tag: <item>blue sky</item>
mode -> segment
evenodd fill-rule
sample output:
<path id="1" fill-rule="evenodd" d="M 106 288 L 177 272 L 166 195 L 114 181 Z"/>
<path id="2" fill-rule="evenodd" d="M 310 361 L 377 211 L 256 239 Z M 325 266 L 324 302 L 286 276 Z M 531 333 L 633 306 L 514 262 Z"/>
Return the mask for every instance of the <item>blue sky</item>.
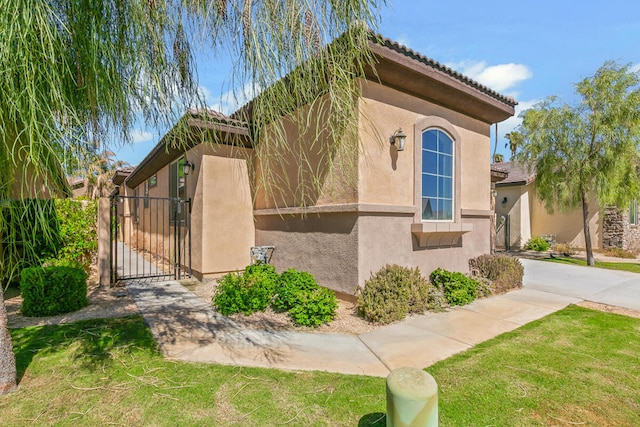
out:
<path id="1" fill-rule="evenodd" d="M 624 64 L 631 63 L 635 70 L 640 70 L 640 3 L 636 0 L 587 0 L 579 1 L 553 0 L 489 1 L 467 0 L 444 1 L 420 0 L 395 0 L 383 8 L 378 30 L 381 34 L 454 69 L 506 95 L 514 97 L 519 103 L 517 113 L 552 94 L 570 103 L 574 101 L 573 84 L 593 74 L 608 59 Z M 199 83 L 209 105 L 228 113 L 232 112 L 243 100 L 233 101 L 228 94 L 229 63 L 223 59 L 200 54 L 198 58 Z M 144 158 L 166 130 L 140 127 L 133 132 L 133 143 L 115 151 L 118 158 L 134 166 Z M 514 117 L 498 125 L 498 151 L 508 156 L 503 135 L 518 125 L 519 119 Z"/>

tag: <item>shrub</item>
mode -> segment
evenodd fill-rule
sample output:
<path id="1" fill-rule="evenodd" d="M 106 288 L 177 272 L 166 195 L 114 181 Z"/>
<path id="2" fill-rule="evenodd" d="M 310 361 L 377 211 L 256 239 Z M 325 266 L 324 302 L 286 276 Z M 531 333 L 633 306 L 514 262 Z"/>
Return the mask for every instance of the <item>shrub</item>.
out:
<path id="1" fill-rule="evenodd" d="M 566 256 L 571 256 L 576 254 L 577 252 L 577 248 L 575 247 L 570 243 L 557 243 L 552 246 L 552 249 L 556 252 L 561 253 Z"/>
<path id="2" fill-rule="evenodd" d="M 248 315 L 258 311 L 264 311 L 269 305 L 273 299 L 275 287 L 279 277 L 273 266 L 268 264 L 255 264 L 246 267 L 243 274 L 231 273 L 224 276 L 219 280 L 219 285 L 213 298 L 213 303 L 221 313 L 227 315 L 235 313 L 241 313 Z"/>
<path id="3" fill-rule="evenodd" d="M 291 319 L 295 324 L 305 326 L 318 326 L 324 323 L 331 322 L 334 318 L 338 306 L 334 293 L 328 289 L 320 287 L 312 290 L 299 290 L 295 295 L 295 304 L 291 306 L 288 312 Z"/>
<path id="4" fill-rule="evenodd" d="M 506 292 L 512 289 L 521 288 L 524 273 L 524 269 L 521 263 L 517 258 L 506 255 L 500 255 L 496 254 L 492 255 L 486 254 L 470 260 L 469 262 L 471 269 L 476 271 L 479 276 L 492 281 L 492 289 L 494 294 L 498 294 Z"/>
<path id="5" fill-rule="evenodd" d="M 314 277 L 309 272 L 301 272 L 294 269 L 289 269 L 281 274 L 276 289 L 276 294 L 271 305 L 275 310 L 287 311 L 294 324 L 305 326 L 316 326 L 332 321 L 335 316 L 337 308 L 337 301 L 334 293 L 327 289 L 319 287 Z"/>
<path id="6" fill-rule="evenodd" d="M 452 306 L 469 304 L 475 300 L 478 286 L 478 282 L 460 272 L 450 272 L 444 269 L 438 268 L 431 273 L 430 278 L 431 283 L 442 290 L 447 301 Z"/>
<path id="7" fill-rule="evenodd" d="M 59 226 L 59 233 L 62 245 L 57 254 L 56 258 L 60 260 L 74 262 L 82 266 L 86 272 L 89 272 L 91 265 L 97 254 L 98 245 L 97 236 L 97 201 L 81 201 L 69 199 L 55 199 L 55 205 Z"/>
<path id="8" fill-rule="evenodd" d="M 525 249 L 530 250 L 541 252 L 545 251 L 549 249 L 550 245 L 548 241 L 542 237 L 538 236 L 531 238 L 525 245 Z"/>
<path id="9" fill-rule="evenodd" d="M 32 267 L 21 270 L 20 288 L 23 300 L 21 311 L 24 316 L 48 316 L 75 311 L 88 305 L 87 292 L 87 275 L 81 267 L 66 265 L 52 265 L 44 268 L 40 267 Z"/>
<path id="10" fill-rule="evenodd" d="M 442 295 L 438 289 L 433 289 L 420 273 L 419 268 L 411 269 L 395 265 L 386 265 L 365 282 L 365 286 L 358 295 L 358 311 L 366 319 L 372 322 L 384 324 L 403 319 L 409 313 L 422 313 L 427 309 L 438 309 L 442 307 Z"/>
<path id="11" fill-rule="evenodd" d="M 294 269 L 289 269 L 281 274 L 277 285 L 276 294 L 272 304 L 275 310 L 288 311 L 298 303 L 300 292 L 312 292 L 319 288 L 315 279 L 309 272 L 300 272 Z"/>

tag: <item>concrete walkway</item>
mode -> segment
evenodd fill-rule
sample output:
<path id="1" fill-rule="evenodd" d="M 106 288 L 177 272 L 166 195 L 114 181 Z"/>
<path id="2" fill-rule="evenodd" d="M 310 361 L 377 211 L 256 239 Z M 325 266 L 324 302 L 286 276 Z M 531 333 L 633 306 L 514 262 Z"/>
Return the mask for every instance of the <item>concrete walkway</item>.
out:
<path id="1" fill-rule="evenodd" d="M 386 377 L 392 369 L 408 366 L 423 368 L 484 341 L 538 319 L 572 304 L 586 300 L 640 310 L 640 274 L 558 264 L 522 259 L 525 269 L 524 288 L 502 295 L 479 300 L 466 306 L 453 308 L 447 312 L 413 316 L 401 322 L 378 328 L 371 332 L 359 335 L 309 333 L 244 329 L 231 320 L 215 312 L 210 305 L 175 281 L 129 281 L 126 286 L 166 356 L 177 360 L 293 370 L 315 370 Z"/>

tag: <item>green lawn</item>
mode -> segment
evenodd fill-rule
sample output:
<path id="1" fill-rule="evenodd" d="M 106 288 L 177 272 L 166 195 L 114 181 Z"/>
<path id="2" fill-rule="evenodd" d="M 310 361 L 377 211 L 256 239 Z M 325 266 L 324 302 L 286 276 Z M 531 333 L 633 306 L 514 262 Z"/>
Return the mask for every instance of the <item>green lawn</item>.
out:
<path id="1" fill-rule="evenodd" d="M 640 263 L 609 262 L 603 262 L 595 261 L 595 267 L 613 270 L 627 271 L 629 272 L 640 273 Z M 559 263 L 576 265 L 587 266 L 586 260 L 577 259 L 565 257 L 559 257 L 555 258 L 539 258 L 542 260 L 546 261 Z"/>
<path id="2" fill-rule="evenodd" d="M 64 325 L 27 328 L 12 331 L 20 379 L 20 390 L 0 398 L 0 418 L 2 425 L 117 425 L 326 426 L 385 426 L 385 379 L 324 373 L 299 373 L 166 361 L 159 354 L 152 337 L 141 318 L 133 318 L 87 321 Z M 640 425 L 640 320 L 573 307 L 564 310 L 441 362 L 427 369 L 438 381 L 440 388 L 440 421 L 443 426 L 484 425 L 564 425 L 568 422 L 580 425 Z"/>

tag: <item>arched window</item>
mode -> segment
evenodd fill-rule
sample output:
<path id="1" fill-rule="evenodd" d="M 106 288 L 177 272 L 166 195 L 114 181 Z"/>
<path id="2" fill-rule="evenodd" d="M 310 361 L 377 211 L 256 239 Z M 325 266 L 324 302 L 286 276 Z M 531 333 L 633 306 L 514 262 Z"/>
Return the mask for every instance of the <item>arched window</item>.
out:
<path id="1" fill-rule="evenodd" d="M 454 198 L 454 142 L 448 134 L 437 128 L 431 128 L 422 132 L 422 169 L 421 202 L 421 220 L 453 220 Z"/>

